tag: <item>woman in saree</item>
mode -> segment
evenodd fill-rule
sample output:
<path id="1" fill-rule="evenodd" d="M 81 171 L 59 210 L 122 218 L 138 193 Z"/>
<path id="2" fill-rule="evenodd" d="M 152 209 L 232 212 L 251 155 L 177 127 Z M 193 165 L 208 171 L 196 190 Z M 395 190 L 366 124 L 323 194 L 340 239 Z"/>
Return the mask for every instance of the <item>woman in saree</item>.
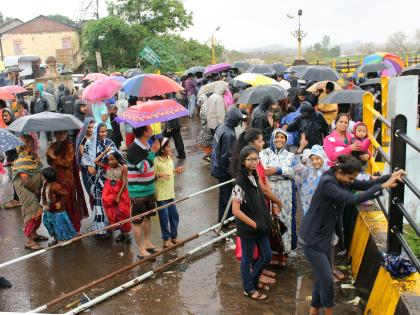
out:
<path id="1" fill-rule="evenodd" d="M 25 248 L 33 250 L 38 250 L 43 248 L 36 241 L 41 241 L 48 240 L 48 238 L 37 234 L 37 230 L 41 224 L 42 208 L 39 203 L 40 193 L 42 186 L 42 173 L 41 175 L 42 164 L 35 152 L 35 140 L 29 135 L 23 135 L 22 138 L 25 144 L 19 149 L 20 151 L 12 167 L 12 182 L 21 203 L 21 209 L 23 217 L 24 229 L 24 233 L 27 239 L 26 241 Z"/>
<path id="2" fill-rule="evenodd" d="M 82 219 L 88 216 L 88 213 L 84 196 L 80 181 L 78 169 L 75 160 L 75 148 L 73 143 L 68 140 L 68 131 L 55 131 L 54 134 L 56 141 L 50 145 L 46 152 L 47 161 L 55 170 L 57 174 L 57 180 L 64 188 L 68 194 L 66 197 L 64 206 L 73 225 L 76 231 L 80 233 L 81 223 Z"/>
<path id="3" fill-rule="evenodd" d="M 286 254 L 287 254 L 296 247 L 293 241 L 295 231 L 292 227 L 296 210 L 296 205 L 294 196 L 293 181 L 295 175 L 291 164 L 295 155 L 286 150 L 286 147 L 288 136 L 286 132 L 280 129 L 275 129 L 272 133 L 270 141 L 269 148 L 263 150 L 260 154 L 261 161 L 266 169 L 266 175 L 267 175 L 274 194 L 277 198 L 283 201 L 283 208 L 279 215 L 280 218 L 287 228 L 287 232 L 283 236 L 283 240 Z M 283 257 L 282 265 L 286 264 L 287 258 Z"/>
<path id="4" fill-rule="evenodd" d="M 76 161 L 79 167 L 80 167 L 80 171 L 82 176 L 82 182 L 87 193 L 90 195 L 91 189 L 89 178 L 89 174 L 88 170 L 86 166 L 82 165 L 81 161 L 84 150 L 85 145 L 88 140 L 92 139 L 93 135 L 94 124 L 95 124 L 93 117 L 87 117 L 84 121 L 84 125 L 77 136 L 76 141 Z"/>
<path id="5" fill-rule="evenodd" d="M 89 182 L 91 186 L 91 192 L 93 200 L 93 226 L 94 230 L 102 229 L 108 225 L 108 220 L 106 216 L 102 202 L 102 193 L 105 181 L 105 177 L 106 173 L 104 169 L 95 163 L 95 159 L 108 148 L 111 150 L 118 151 L 113 141 L 107 138 L 107 126 L 103 123 L 95 123 L 92 138 L 86 141 L 81 161 L 81 165 L 87 168 L 89 175 Z M 101 231 L 97 233 L 97 237 L 101 239 L 109 237 L 108 236 L 112 233 L 108 231 Z"/>

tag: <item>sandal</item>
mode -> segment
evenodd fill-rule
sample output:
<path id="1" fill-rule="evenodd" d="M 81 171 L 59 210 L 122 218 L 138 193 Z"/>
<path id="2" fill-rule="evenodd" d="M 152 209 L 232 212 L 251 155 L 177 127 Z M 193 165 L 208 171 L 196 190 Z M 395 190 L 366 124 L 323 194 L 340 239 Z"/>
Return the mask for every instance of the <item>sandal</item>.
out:
<path id="1" fill-rule="evenodd" d="M 267 270 L 264 269 L 262 273 L 263 275 L 273 278 L 275 278 L 276 275 L 277 274 L 271 271 Z"/>
<path id="2" fill-rule="evenodd" d="M 260 276 L 259 281 L 260 282 L 264 284 L 275 284 L 276 282 L 277 281 L 273 278 L 265 276 Z"/>
<path id="3" fill-rule="evenodd" d="M 21 205 L 20 201 L 15 200 L 11 200 L 5 204 L 4 203 L 4 207 L 7 209 L 10 209 L 21 206 Z"/>
<path id="4" fill-rule="evenodd" d="M 43 247 L 37 244 L 33 244 L 35 245 L 25 245 L 25 249 L 34 250 L 34 251 L 43 249 Z"/>
<path id="5" fill-rule="evenodd" d="M 345 275 L 340 271 L 334 268 L 333 270 L 333 274 L 337 279 L 342 280 L 345 278 Z"/>
<path id="6" fill-rule="evenodd" d="M 148 248 L 145 250 L 151 254 L 155 254 L 154 253 L 158 252 L 158 249 L 156 248 Z"/>
<path id="7" fill-rule="evenodd" d="M 269 297 L 268 296 L 257 291 L 248 292 L 244 291 L 243 293 L 245 297 L 247 297 L 256 300 L 265 300 Z M 257 293 L 256 294 L 256 295 L 253 294 Z"/>
<path id="8" fill-rule="evenodd" d="M 271 288 L 267 285 L 261 282 L 259 282 L 257 286 L 257 288 L 262 290 L 269 291 L 270 289 Z"/>

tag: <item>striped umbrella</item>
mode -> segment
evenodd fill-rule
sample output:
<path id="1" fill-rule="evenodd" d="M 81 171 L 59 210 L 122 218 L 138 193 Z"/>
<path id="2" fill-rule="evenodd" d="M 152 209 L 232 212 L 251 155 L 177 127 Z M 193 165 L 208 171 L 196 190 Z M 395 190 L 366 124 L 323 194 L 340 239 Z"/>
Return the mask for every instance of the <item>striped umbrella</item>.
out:
<path id="1" fill-rule="evenodd" d="M 141 97 L 150 97 L 164 95 L 164 94 L 177 92 L 183 89 L 180 85 L 170 78 L 163 75 L 155 74 L 140 74 L 142 75 L 137 75 L 129 79 L 124 83 L 122 91 L 130 95 Z"/>
<path id="2" fill-rule="evenodd" d="M 404 62 L 403 61 L 398 55 L 390 53 L 379 52 L 366 56 L 363 61 L 363 64 L 369 64 L 382 63 L 382 62 L 386 65 L 387 65 L 393 68 L 391 69 L 386 69 L 388 74 L 391 75 L 395 75 L 400 74 L 404 66 Z"/>
<path id="3" fill-rule="evenodd" d="M 144 102 L 139 102 L 135 105 L 130 107 L 123 113 L 116 118 L 116 121 L 120 123 L 125 122 L 136 128 L 149 125 L 154 123 L 167 121 L 184 116 L 186 116 L 190 113 L 184 107 L 175 101 L 170 99 L 161 100 Z"/>
<path id="4" fill-rule="evenodd" d="M 82 95 L 82 100 L 88 101 L 93 103 L 113 97 L 121 88 L 123 84 L 110 77 L 106 77 L 108 78 L 100 79 L 92 83 L 83 90 Z"/>

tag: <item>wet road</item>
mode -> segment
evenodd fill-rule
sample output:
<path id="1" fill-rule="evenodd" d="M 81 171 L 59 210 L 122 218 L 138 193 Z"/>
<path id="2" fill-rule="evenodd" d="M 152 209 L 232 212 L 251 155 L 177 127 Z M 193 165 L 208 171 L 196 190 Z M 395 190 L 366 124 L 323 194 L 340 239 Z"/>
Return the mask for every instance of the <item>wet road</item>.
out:
<path id="1" fill-rule="evenodd" d="M 126 291 L 113 297 L 91 309 L 89 314 L 268 314 L 308 314 L 312 282 L 312 277 L 309 266 L 299 249 L 290 259 L 288 267 L 277 271 L 277 282 L 268 293 L 269 299 L 260 303 L 243 297 L 239 271 L 239 264 L 234 255 L 234 249 L 231 242 L 222 242 L 205 250 Z M 0 269 L 0 275 L 9 279 L 13 285 L 12 289 L 0 290 L 0 311 L 27 312 L 63 294 L 136 261 L 137 252 L 134 243 L 121 245 L 110 239 L 101 241 L 94 238 L 88 238 L 64 248 L 60 248 L 28 260 Z M 187 151 L 187 159 L 177 164 L 186 166 L 185 172 L 176 178 L 176 193 L 178 199 L 217 183 L 209 174 L 209 164 L 202 159 L 202 155 L 195 143 L 198 121 L 184 120 L 183 136 Z M 218 191 L 214 190 L 177 204 L 180 215 L 179 238 L 183 239 L 214 224 L 217 218 Z M 0 210 L 0 263 L 29 253 L 24 247 L 24 237 L 22 231 L 22 220 L 19 208 Z M 148 271 L 152 268 L 178 256 L 211 239 L 215 235 L 210 233 L 185 245 L 152 262 L 148 262 L 123 275 L 118 276 L 84 292 L 89 298 L 93 298 Z M 362 314 L 359 308 L 346 303 L 356 296 L 355 290 L 345 290 L 337 288 L 337 314 Z M 80 293 L 45 312 L 61 313 L 72 309 L 65 307 L 80 299 Z M 159 224 L 157 216 L 152 218 L 152 241 L 157 245 L 161 245 Z M 3 201 L 9 200 L 12 194 L 10 182 L 1 186 Z M 82 232 L 90 229 L 91 219 L 83 220 Z M 47 235 L 45 229 L 41 229 L 42 234 Z M 45 142 L 41 149 L 45 149 Z"/>

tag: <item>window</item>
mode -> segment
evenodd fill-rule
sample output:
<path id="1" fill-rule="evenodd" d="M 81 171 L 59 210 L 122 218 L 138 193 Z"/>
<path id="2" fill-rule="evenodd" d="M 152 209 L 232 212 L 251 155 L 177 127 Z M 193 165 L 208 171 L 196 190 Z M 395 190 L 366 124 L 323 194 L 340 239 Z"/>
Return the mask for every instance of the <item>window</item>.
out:
<path id="1" fill-rule="evenodd" d="M 20 40 L 15 40 L 13 43 L 14 54 L 17 55 L 21 55 L 22 53 L 22 41 Z"/>
<path id="2" fill-rule="evenodd" d="M 71 38 L 69 37 L 65 37 L 67 38 L 63 38 L 62 41 L 62 45 L 63 49 L 71 49 Z"/>

